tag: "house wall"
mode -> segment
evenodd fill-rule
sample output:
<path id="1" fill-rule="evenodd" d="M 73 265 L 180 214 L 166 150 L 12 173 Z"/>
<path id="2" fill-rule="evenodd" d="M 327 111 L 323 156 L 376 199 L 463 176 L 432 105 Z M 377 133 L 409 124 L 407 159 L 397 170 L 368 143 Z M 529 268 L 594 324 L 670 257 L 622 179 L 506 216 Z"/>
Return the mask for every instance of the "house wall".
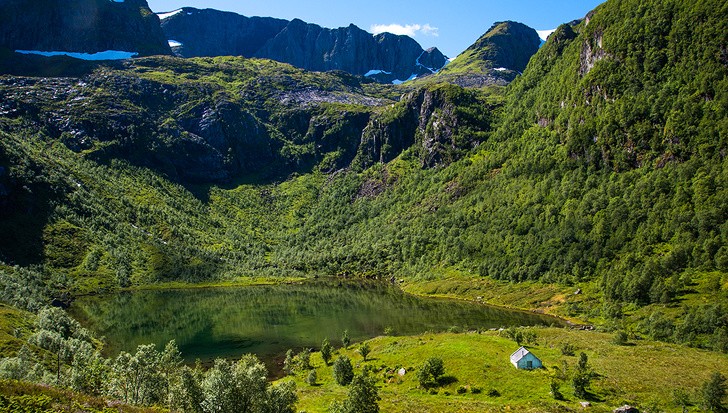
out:
<path id="1" fill-rule="evenodd" d="M 540 360 L 531 353 L 529 353 L 518 361 L 518 366 L 516 366 L 520 369 L 528 369 L 528 361 L 532 361 L 532 369 L 542 368 L 542 364 Z"/>

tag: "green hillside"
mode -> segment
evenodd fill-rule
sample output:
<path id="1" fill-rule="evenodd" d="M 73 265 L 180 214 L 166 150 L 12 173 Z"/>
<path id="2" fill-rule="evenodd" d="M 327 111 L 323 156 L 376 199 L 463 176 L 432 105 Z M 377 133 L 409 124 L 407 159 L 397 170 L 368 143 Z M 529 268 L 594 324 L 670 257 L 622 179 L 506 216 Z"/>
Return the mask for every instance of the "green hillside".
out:
<path id="1" fill-rule="evenodd" d="M 271 62 L 240 59 L 140 59 L 120 69 L 101 68 L 80 81 L 5 77 L 2 89 L 11 115 L 1 120 L 4 203 L 2 255 L 7 264 L 42 265 L 37 272 L 64 276 L 63 289 L 88 291 L 172 280 L 196 281 L 263 272 L 269 274 L 348 274 L 425 279 L 449 269 L 510 281 L 537 280 L 565 285 L 594 281 L 603 288 L 605 301 L 639 304 L 668 303 L 690 285 L 691 277 L 714 271 L 718 278 L 728 269 L 726 182 L 726 109 L 725 6 L 707 0 L 690 6 L 674 3 L 628 8 L 622 1 L 605 4 L 577 26 L 561 26 L 502 98 L 449 86 L 433 86 L 404 95 L 399 103 L 390 104 L 397 92 L 340 74 L 313 74 Z M 49 111 L 59 120 L 50 122 L 41 115 Z M 688 31 L 685 22 L 705 21 Z M 56 124 L 76 122 L 64 132 Z"/>

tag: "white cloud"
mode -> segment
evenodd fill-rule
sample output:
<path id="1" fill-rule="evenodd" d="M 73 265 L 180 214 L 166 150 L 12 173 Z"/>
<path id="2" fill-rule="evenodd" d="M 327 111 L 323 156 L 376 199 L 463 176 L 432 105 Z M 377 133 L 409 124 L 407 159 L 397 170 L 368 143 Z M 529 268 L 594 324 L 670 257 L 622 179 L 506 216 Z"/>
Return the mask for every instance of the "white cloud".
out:
<path id="1" fill-rule="evenodd" d="M 546 41 L 549 35 L 550 35 L 557 29 L 551 29 L 549 30 L 537 30 L 537 32 L 540 38 L 544 41 Z"/>
<path id="2" fill-rule="evenodd" d="M 380 33 L 387 32 L 398 35 L 406 35 L 412 37 L 416 37 L 418 33 L 426 36 L 439 37 L 439 29 L 428 24 L 421 25 L 419 24 L 410 24 L 406 25 L 396 24 L 375 24 L 370 27 L 370 31 L 375 35 Z"/>

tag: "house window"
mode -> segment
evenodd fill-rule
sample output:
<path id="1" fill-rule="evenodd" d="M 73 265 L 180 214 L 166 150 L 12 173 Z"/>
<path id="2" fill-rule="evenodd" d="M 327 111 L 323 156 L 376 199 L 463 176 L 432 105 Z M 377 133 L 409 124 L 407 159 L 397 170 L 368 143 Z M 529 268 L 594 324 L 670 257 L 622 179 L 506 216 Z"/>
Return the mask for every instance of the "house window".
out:
<path id="1" fill-rule="evenodd" d="M 527 362 L 527 367 L 528 369 L 532 369 L 533 367 L 533 361 L 529 360 Z"/>

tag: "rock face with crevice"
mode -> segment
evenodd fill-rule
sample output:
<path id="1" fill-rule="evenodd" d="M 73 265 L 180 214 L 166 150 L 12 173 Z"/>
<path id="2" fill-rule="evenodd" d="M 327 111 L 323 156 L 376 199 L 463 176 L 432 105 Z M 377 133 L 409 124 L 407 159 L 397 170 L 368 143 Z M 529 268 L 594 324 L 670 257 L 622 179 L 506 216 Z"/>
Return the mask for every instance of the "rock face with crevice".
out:
<path id="1" fill-rule="evenodd" d="M 92 53 L 113 50 L 137 53 L 141 56 L 149 55 L 172 54 L 160 26 L 158 17 L 150 10 L 146 0 L 41 0 L 37 1 L 17 0 L 3 0 L 0 4 L 0 48 L 15 50 L 57 51 Z"/>
<path id="2" fill-rule="evenodd" d="M 177 55 L 184 57 L 223 56 L 228 55 L 271 59 L 305 69 L 315 71 L 340 70 L 360 76 L 369 74 L 374 80 L 385 83 L 434 73 L 446 64 L 447 59 L 436 47 L 425 50 L 412 38 L 388 33 L 373 35 L 352 24 L 347 27 L 329 29 L 297 19 L 291 21 L 269 18 L 251 17 L 210 9 L 183 8 L 175 13 L 165 15 L 161 24 L 167 38 L 181 44 L 173 48 Z"/>

